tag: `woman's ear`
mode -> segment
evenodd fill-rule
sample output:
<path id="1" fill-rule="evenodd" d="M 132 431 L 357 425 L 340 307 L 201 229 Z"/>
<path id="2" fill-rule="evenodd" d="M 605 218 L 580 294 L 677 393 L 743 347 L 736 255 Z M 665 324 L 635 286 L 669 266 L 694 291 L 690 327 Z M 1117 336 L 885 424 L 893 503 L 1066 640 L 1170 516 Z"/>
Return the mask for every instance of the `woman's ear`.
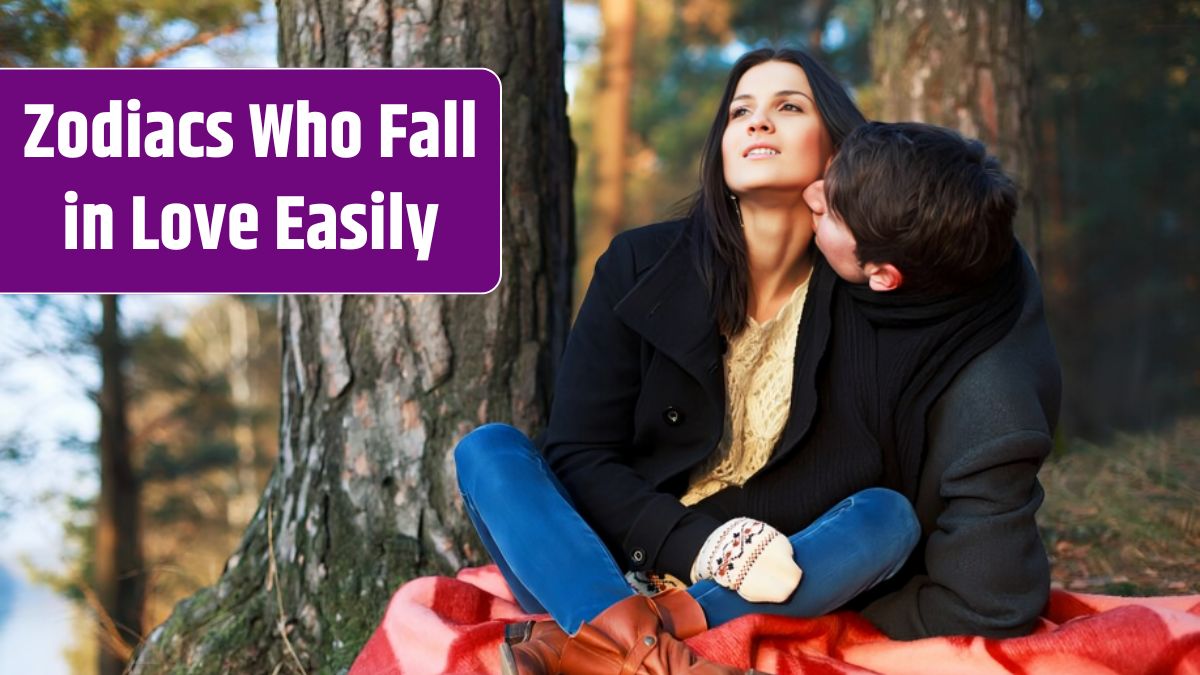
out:
<path id="1" fill-rule="evenodd" d="M 868 275 L 868 282 L 871 290 L 882 292 L 891 291 L 903 286 L 903 273 L 891 263 L 865 263 L 862 270 Z"/>

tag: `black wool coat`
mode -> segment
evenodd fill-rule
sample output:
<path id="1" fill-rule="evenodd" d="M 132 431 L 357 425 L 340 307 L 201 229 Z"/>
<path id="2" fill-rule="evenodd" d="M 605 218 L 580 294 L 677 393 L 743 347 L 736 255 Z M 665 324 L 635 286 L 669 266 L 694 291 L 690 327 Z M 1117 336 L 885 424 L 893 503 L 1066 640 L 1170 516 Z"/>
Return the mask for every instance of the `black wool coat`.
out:
<path id="1" fill-rule="evenodd" d="M 691 470 L 716 448 L 723 430 L 725 403 L 723 363 L 724 341 L 719 334 L 693 252 L 693 221 L 678 220 L 631 230 L 616 237 L 600 260 L 569 338 L 559 373 L 542 451 L 578 509 L 626 569 L 666 571 L 685 580 L 703 540 L 726 519 L 736 516 L 759 517 L 786 533 L 796 532 L 850 493 L 881 483 L 881 459 L 840 449 L 807 446 L 817 408 L 816 382 L 795 378 L 788 421 L 769 462 L 740 494 L 720 494 L 689 509 L 679 502 Z M 914 505 L 923 530 L 920 544 L 902 573 L 858 603 L 858 608 L 893 638 L 908 639 L 947 634 L 1019 635 L 1031 630 L 1049 594 L 1049 569 L 1034 517 L 1044 495 L 1036 474 L 1051 447 L 1061 388 L 1058 364 L 1044 319 L 1037 277 L 1026 261 L 1027 297 L 1020 318 L 1009 334 L 965 366 L 939 398 L 927 418 L 926 449 Z M 802 317 L 795 364 L 797 373 L 830 349 L 828 309 L 839 281 L 826 264 L 816 266 Z M 785 481 L 794 500 L 768 513 L 755 513 L 754 481 Z M 818 369 L 818 378 L 837 376 Z"/>

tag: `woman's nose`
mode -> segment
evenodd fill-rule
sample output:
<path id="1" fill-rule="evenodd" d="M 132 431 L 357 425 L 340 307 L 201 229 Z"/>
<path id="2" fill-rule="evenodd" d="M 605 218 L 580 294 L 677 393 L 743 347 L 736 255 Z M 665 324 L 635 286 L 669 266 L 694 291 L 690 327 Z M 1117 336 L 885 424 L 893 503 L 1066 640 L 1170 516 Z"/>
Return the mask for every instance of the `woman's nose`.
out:
<path id="1" fill-rule="evenodd" d="M 758 131 L 769 131 L 773 129 L 773 127 L 768 117 L 761 111 L 760 111 L 753 114 L 749 121 L 748 132 L 752 134 Z"/>

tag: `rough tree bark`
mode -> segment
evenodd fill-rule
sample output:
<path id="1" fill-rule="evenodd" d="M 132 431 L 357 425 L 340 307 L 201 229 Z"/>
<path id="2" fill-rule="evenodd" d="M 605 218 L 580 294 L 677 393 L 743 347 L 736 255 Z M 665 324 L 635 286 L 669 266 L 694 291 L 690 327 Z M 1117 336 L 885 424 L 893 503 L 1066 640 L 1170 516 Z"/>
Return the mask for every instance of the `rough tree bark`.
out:
<path id="1" fill-rule="evenodd" d="M 378 621 L 395 586 L 416 575 L 445 573 L 486 560 L 457 498 L 451 449 L 466 432 L 488 420 L 508 421 L 529 432 L 545 422 L 555 359 L 561 352 L 569 322 L 573 246 L 571 198 L 573 163 L 564 105 L 562 3 L 531 0 L 282 0 L 279 7 L 281 65 L 288 66 L 488 66 L 503 79 L 504 143 L 503 281 L 487 296 L 410 296 L 284 297 L 279 310 L 284 357 L 280 460 L 247 532 L 218 583 L 178 605 L 169 620 L 151 633 L 135 661 L 133 672 L 336 672 L 348 666 Z"/>
<path id="2" fill-rule="evenodd" d="M 1031 63 L 1026 8 L 1024 0 L 993 0 L 985 3 L 962 0 L 908 0 L 898 3 L 878 2 L 877 21 L 872 34 L 872 65 L 881 91 L 882 119 L 923 121 L 955 128 L 967 136 L 979 138 L 999 157 L 1006 171 L 1015 177 L 1020 187 L 1021 206 L 1017 221 L 1017 234 L 1039 269 L 1041 248 L 1038 206 L 1035 195 L 1033 127 L 1031 117 Z"/>
<path id="3" fill-rule="evenodd" d="M 131 652 L 129 645 L 136 644 L 141 632 L 145 593 L 145 581 L 139 511 L 140 486 L 132 466 L 126 390 L 123 366 L 128 349 L 120 328 L 118 295 L 103 295 L 102 300 L 102 325 L 96 341 L 100 359 L 102 378 L 98 401 L 100 412 L 100 491 L 95 529 L 95 570 L 96 600 L 106 616 L 100 617 L 100 646 L 98 650 L 98 671 L 100 675 L 122 675 Z"/>
<path id="4" fill-rule="evenodd" d="M 588 287 L 597 260 L 621 228 L 623 219 L 630 112 L 634 67 L 633 61 L 637 4 L 635 0 L 600 0 L 600 7 L 603 26 L 600 48 L 600 79 L 593 120 L 593 152 L 595 156 L 594 184 L 592 188 L 592 207 L 588 219 L 578 274 L 581 289 Z"/>

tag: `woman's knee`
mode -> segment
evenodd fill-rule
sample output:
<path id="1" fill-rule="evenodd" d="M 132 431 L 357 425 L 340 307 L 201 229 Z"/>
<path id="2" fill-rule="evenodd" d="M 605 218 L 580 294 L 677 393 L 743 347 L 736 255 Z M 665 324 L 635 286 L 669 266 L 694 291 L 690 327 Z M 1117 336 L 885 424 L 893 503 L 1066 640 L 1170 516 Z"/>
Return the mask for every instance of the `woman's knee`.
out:
<path id="1" fill-rule="evenodd" d="M 890 536 L 883 539 L 894 542 L 897 548 L 897 556 L 907 557 L 919 540 L 921 529 L 920 524 L 912 505 L 906 497 L 893 490 L 877 487 L 864 490 L 854 496 L 854 503 L 868 512 L 867 518 Z"/>
<path id="2" fill-rule="evenodd" d="M 501 423 L 489 423 L 476 428 L 459 442 L 454 451 L 455 464 L 460 490 L 476 490 L 481 483 L 500 479 L 505 470 L 514 466 L 514 461 L 537 452 L 526 435 L 510 425 Z"/>

